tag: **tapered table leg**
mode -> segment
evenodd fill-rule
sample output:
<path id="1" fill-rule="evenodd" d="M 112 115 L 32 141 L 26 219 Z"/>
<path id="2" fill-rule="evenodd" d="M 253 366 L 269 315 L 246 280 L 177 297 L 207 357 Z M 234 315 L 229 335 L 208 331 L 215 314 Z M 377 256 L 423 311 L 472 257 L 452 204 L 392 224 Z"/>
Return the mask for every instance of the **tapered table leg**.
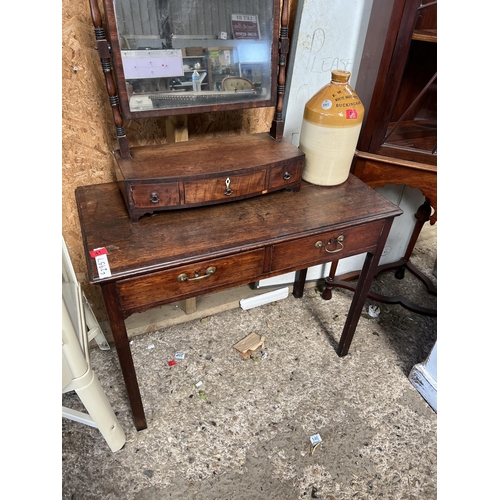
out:
<path id="1" fill-rule="evenodd" d="M 135 426 L 138 431 L 147 428 L 146 420 L 132 356 L 128 337 L 124 320 L 120 310 L 119 298 L 115 283 L 111 283 L 101 285 L 104 300 L 122 372 L 132 411 Z"/>
<path id="2" fill-rule="evenodd" d="M 376 268 L 375 260 L 373 254 L 368 253 L 365 260 L 358 283 L 356 287 L 349 311 L 339 343 L 337 354 L 341 357 L 347 355 L 363 308 L 365 303 Z"/>
<path id="3" fill-rule="evenodd" d="M 386 222 L 378 243 L 376 251 L 373 253 L 368 252 L 357 284 L 342 334 L 339 343 L 337 354 L 341 357 L 347 355 L 362 311 L 368 295 L 384 247 L 392 224 L 392 219 L 390 222 Z M 336 269 L 330 272 L 330 277 L 335 275 Z"/>

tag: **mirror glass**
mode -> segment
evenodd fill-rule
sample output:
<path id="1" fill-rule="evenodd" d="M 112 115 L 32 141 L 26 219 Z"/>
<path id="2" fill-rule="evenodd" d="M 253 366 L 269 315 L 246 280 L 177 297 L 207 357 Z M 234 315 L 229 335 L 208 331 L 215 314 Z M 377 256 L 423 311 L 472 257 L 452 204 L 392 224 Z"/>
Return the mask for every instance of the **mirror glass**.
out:
<path id="1" fill-rule="evenodd" d="M 105 0 L 105 5 L 115 72 L 124 118 L 252 107 L 270 106 L 276 103 L 276 88 L 279 0 Z"/>

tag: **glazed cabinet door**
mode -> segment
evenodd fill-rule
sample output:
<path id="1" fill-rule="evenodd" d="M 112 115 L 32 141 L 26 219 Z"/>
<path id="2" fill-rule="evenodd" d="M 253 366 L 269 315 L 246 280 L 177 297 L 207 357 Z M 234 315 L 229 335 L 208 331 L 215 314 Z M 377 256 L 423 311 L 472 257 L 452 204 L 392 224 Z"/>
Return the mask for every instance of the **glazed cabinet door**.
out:
<path id="1" fill-rule="evenodd" d="M 437 0 L 395 0 L 383 54 L 365 126 L 358 145 L 359 150 L 397 159 L 417 162 L 429 165 L 437 165 Z"/>

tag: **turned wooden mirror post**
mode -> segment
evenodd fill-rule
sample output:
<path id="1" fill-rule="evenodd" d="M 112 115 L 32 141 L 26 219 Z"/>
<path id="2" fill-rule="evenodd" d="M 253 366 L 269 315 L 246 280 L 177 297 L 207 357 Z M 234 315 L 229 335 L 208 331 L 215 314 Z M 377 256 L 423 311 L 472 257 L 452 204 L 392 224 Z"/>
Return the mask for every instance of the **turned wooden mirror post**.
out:
<path id="1" fill-rule="evenodd" d="M 278 100 L 276 105 L 276 109 L 270 133 L 273 138 L 280 141 L 283 137 L 284 124 L 283 117 L 283 104 L 285 91 L 286 69 L 286 65 L 289 48 L 288 26 L 289 22 L 289 9 L 288 0 L 283 0 L 280 32 L 279 45 L 279 54 L 278 87 Z"/>
<path id="2" fill-rule="evenodd" d="M 105 79 L 106 87 L 113 113 L 113 117 L 121 156 L 124 158 L 130 158 L 130 152 L 127 138 L 125 132 L 123 120 L 119 104 L 120 104 L 112 69 L 110 49 L 103 24 L 101 13 L 98 5 L 97 0 L 89 0 L 91 13 L 97 45 L 96 48 L 99 54 Z"/>

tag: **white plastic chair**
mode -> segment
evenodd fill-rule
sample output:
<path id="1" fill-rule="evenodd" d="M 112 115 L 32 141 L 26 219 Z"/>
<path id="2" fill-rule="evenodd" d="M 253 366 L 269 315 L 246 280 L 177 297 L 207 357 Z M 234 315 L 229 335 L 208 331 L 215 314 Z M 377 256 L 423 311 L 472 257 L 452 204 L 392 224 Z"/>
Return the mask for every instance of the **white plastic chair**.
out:
<path id="1" fill-rule="evenodd" d="M 89 414 L 62 406 L 62 417 L 97 428 L 100 432 L 113 452 L 120 450 L 125 442 L 125 434 L 108 400 L 98 379 L 90 365 L 89 346 L 89 341 L 95 338 L 101 349 L 109 349 L 109 345 L 106 340 L 86 299 L 76 278 L 64 240 L 62 241 L 63 257 L 62 308 L 62 392 L 75 391 L 85 407 Z"/>

